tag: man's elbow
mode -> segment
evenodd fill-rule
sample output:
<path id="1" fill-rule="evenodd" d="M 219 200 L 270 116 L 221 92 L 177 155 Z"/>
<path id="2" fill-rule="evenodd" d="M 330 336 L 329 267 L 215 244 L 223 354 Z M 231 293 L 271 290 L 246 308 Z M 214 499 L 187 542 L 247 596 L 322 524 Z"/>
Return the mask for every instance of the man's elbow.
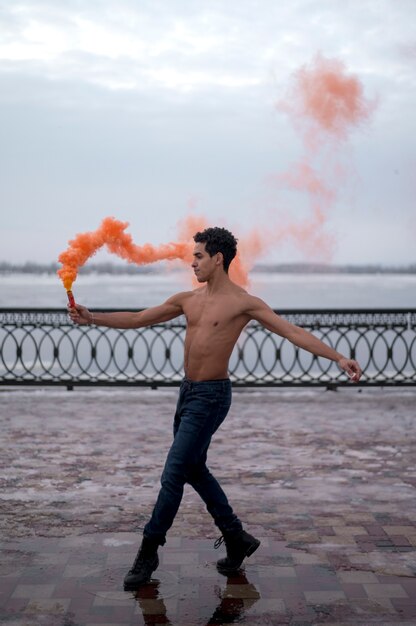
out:
<path id="1" fill-rule="evenodd" d="M 136 312 L 138 313 L 134 313 L 132 318 L 131 319 L 131 328 L 140 328 L 144 326 L 145 325 L 142 318 L 142 312 Z"/>
<path id="2" fill-rule="evenodd" d="M 285 334 L 283 335 L 286 339 L 292 343 L 296 344 L 296 345 L 304 339 L 308 333 L 303 329 L 294 325 L 290 325 L 286 330 L 285 328 Z"/>

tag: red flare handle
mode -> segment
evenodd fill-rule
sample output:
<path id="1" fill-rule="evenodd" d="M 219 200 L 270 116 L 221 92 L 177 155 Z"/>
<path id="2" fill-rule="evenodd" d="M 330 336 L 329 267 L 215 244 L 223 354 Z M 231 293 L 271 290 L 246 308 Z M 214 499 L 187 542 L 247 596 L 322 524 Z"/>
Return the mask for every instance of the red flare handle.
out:
<path id="1" fill-rule="evenodd" d="M 67 295 L 69 303 L 71 308 L 75 308 L 76 305 L 75 300 L 73 294 L 71 290 L 67 290 Z"/>

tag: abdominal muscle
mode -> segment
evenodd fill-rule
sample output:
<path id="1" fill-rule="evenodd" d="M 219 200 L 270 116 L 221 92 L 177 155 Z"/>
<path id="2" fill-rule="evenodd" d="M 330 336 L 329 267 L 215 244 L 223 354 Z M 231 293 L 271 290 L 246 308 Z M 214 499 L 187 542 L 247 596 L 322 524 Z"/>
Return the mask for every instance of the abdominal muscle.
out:
<path id="1" fill-rule="evenodd" d="M 238 336 L 233 340 L 224 340 L 223 333 L 216 335 L 196 329 L 193 332 L 188 329 L 185 341 L 184 367 L 186 377 L 193 381 L 218 380 L 228 378 L 228 365 L 230 356 Z"/>

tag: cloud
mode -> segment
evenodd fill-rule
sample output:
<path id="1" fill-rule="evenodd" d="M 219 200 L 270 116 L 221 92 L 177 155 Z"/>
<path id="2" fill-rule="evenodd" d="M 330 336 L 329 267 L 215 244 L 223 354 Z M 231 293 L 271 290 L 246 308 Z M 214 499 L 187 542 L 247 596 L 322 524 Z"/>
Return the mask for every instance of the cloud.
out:
<path id="1" fill-rule="evenodd" d="M 370 1 L 336 7 L 331 0 L 299 0 L 286 4 L 266 0 L 260 4 L 249 0 L 227 3 L 216 1 L 198 3 L 174 0 L 168 4 L 157 0 L 138 3 L 131 1 L 92 1 L 85 3 L 74 0 L 66 2 L 15 0 L 11 3 L 4 3 L 0 12 L 0 72 L 13 73 L 29 76 L 40 75 L 51 80 L 77 80 L 108 89 L 142 93 L 150 89 L 163 89 L 167 91 L 188 94 L 228 90 L 247 91 L 272 80 L 282 87 L 289 74 L 320 48 L 329 56 L 342 57 L 352 72 L 365 73 L 373 77 L 376 83 L 387 77 L 410 80 L 410 69 L 404 69 L 397 43 L 411 37 L 411 22 L 388 0 Z M 411 2 L 404 2 L 411 14 Z M 390 27 L 385 29 L 386 18 Z"/>
<path id="2" fill-rule="evenodd" d="M 145 90 L 152 84 L 169 89 L 186 91 L 211 87 L 233 88 L 250 87 L 263 79 L 248 59 L 244 62 L 238 30 L 227 24 L 229 17 L 209 11 L 185 16 L 175 10 L 170 13 L 164 8 L 158 13 L 126 4 L 113 5 L 114 12 L 110 11 L 111 3 L 107 4 L 107 11 L 102 12 L 89 3 L 88 10 L 65 6 L 59 9 L 46 3 L 27 5 L 17 2 L 4 11 L 1 20 L 6 34 L 0 44 L 0 59 L 16 70 L 20 68 L 29 73 L 39 71 L 50 79 L 75 78 L 113 89 Z"/>

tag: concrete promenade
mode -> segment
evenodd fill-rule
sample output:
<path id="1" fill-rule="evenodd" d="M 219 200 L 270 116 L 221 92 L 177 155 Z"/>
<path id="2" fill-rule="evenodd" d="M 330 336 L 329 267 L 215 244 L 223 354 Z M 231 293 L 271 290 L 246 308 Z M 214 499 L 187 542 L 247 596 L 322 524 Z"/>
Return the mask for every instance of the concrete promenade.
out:
<path id="1" fill-rule="evenodd" d="M 311 626 L 315 624 L 340 625 L 416 625 L 416 390 L 350 388 L 333 392 L 321 390 L 236 390 L 230 414 L 212 442 L 208 462 L 247 529 L 262 540 L 261 547 L 236 575 L 225 577 L 218 573 L 214 563 L 224 552 L 212 548 L 219 535 L 203 505 L 189 486 L 165 547 L 160 550 L 161 563 L 151 583 L 136 593 L 122 591 L 122 580 L 136 553 L 142 528 L 149 516 L 157 494 L 165 456 L 170 445 L 176 390 L 88 389 L 69 392 L 63 389 L 4 389 L 0 390 L 1 536 L 0 622 L 12 626 L 112 626 L 143 625 L 202 626 L 227 624 Z"/>

